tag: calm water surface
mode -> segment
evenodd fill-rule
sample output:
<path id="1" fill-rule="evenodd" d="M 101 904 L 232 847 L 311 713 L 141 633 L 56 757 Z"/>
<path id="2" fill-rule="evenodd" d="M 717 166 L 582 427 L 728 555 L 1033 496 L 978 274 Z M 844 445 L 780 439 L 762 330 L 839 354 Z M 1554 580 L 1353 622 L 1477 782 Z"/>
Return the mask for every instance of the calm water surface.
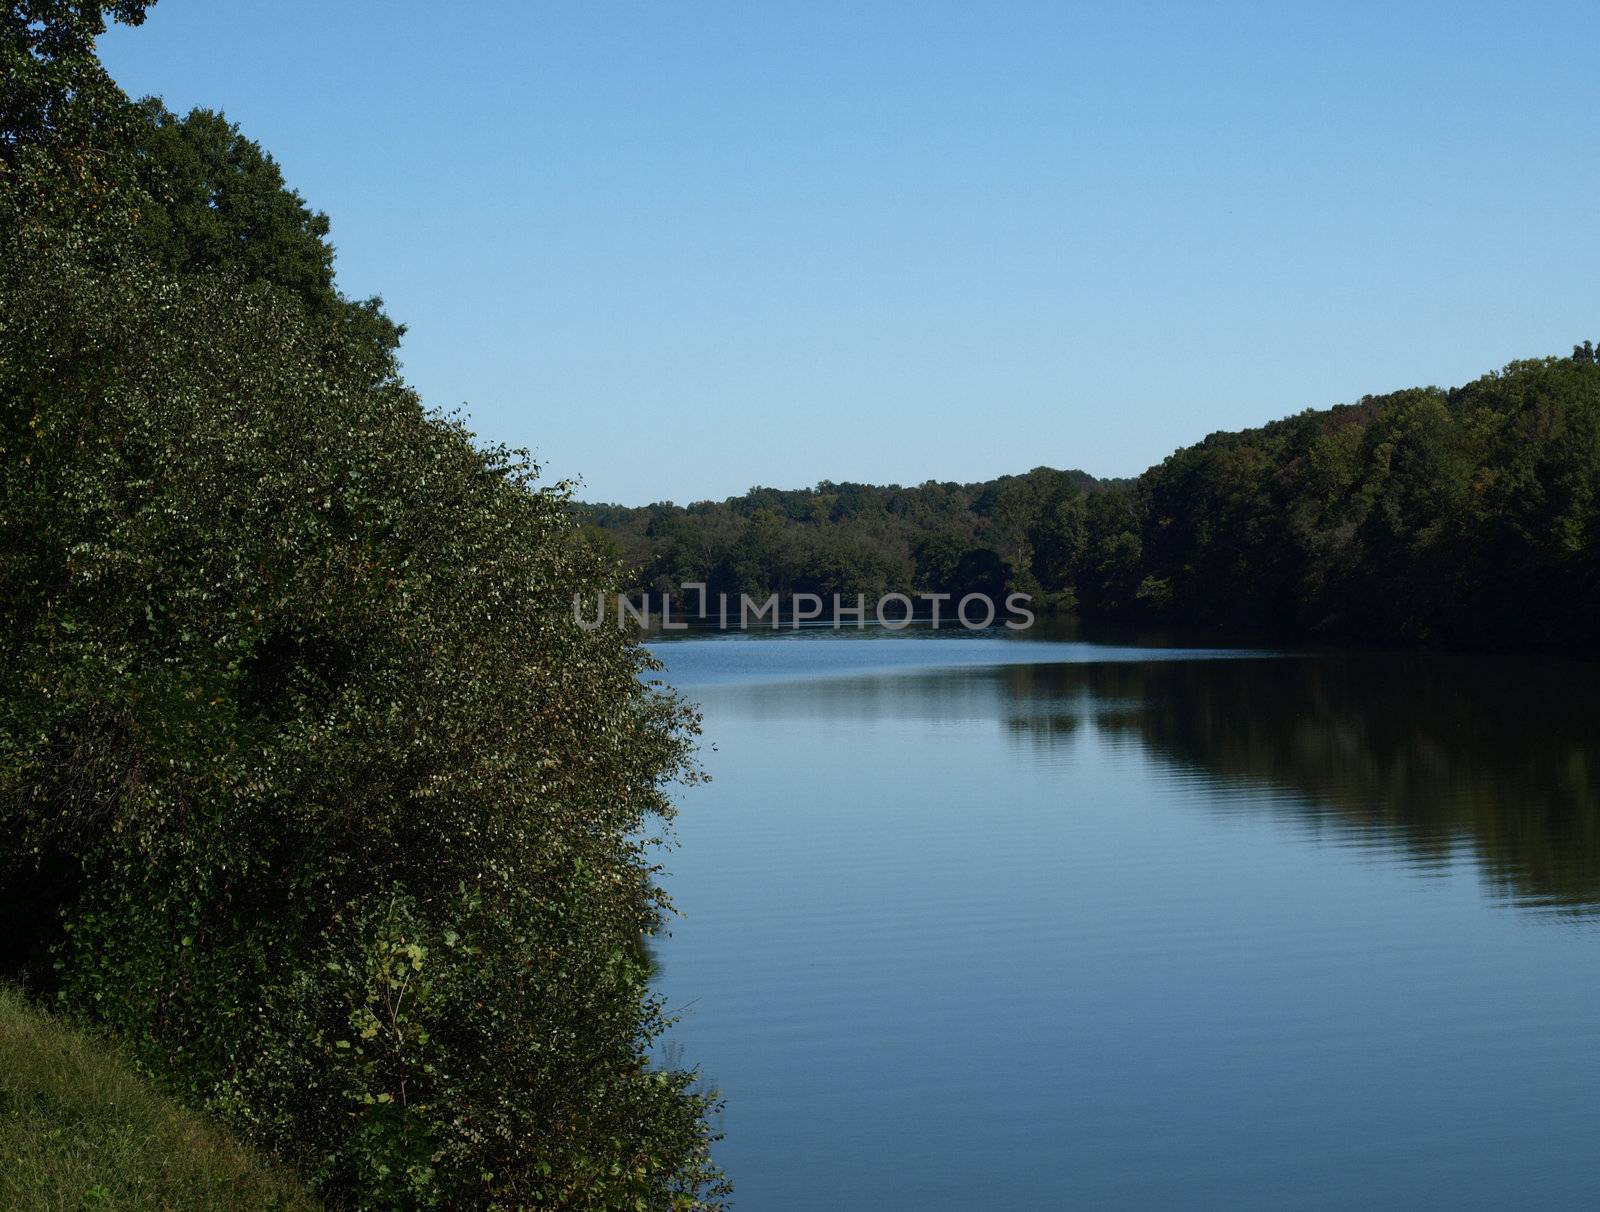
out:
<path id="1" fill-rule="evenodd" d="M 719 1154 L 744 1209 L 1600 1207 L 1600 696 L 1594 666 L 1532 659 L 1261 653 L 953 636 L 798 635 L 665 641 L 666 680 L 703 706 L 711 784 L 685 790 L 669 885 L 684 916 L 659 950 L 662 991 L 683 1016 L 669 1047 L 727 1097 Z"/>

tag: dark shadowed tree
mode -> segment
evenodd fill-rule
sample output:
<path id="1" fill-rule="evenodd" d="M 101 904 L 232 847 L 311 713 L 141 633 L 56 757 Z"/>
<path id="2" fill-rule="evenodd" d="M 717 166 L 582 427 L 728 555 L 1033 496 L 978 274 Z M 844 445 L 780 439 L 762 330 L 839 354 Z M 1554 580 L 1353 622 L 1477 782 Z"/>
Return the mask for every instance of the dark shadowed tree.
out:
<path id="1" fill-rule="evenodd" d="M 14 163 L 23 148 L 46 148 L 74 138 L 81 142 L 108 113 L 126 104 L 94 54 L 95 42 L 111 20 L 140 25 L 152 0 L 19 0 L 0 10 L 0 144 L 0 156 Z"/>
<path id="2" fill-rule="evenodd" d="M 293 294 L 314 318 L 336 326 L 386 356 L 397 347 L 404 330 L 384 315 L 380 299 L 346 300 L 337 289 L 334 276 L 334 250 L 328 239 L 330 222 L 326 214 L 312 210 L 298 193 L 287 186 L 276 160 L 219 113 L 197 108 L 181 119 L 153 98 L 138 104 L 137 138 L 140 186 L 160 204 L 141 211 L 140 241 L 157 263 L 175 273 L 222 271 L 250 282 L 267 283 Z"/>

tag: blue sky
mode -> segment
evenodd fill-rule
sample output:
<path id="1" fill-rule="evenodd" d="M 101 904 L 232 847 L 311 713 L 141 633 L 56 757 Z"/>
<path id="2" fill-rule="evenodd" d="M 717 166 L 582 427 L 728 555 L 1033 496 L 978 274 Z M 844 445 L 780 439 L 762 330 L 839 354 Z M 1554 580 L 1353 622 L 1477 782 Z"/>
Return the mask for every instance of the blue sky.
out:
<path id="1" fill-rule="evenodd" d="M 531 447 L 552 476 L 583 476 L 582 497 L 631 503 L 725 497 L 754 485 L 982 479 L 1043 464 L 1130 475 L 1205 434 L 1416 383 L 1454 384 L 1514 358 L 1555 353 L 1600 330 L 1600 96 L 1590 4 L 1164 5 L 793 3 L 254 3 L 160 0 L 143 28 L 110 32 L 101 54 L 128 91 L 223 110 L 278 158 L 291 185 L 332 217 L 341 287 L 358 297 L 377 292 L 410 329 L 402 350 L 407 376 L 435 407 L 463 408 L 484 437 Z"/>

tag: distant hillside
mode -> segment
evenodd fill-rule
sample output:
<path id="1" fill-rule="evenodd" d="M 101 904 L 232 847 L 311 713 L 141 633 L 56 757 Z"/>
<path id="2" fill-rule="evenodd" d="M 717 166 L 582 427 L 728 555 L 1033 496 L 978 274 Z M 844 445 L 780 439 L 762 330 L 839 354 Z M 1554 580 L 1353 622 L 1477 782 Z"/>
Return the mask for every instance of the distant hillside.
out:
<path id="1" fill-rule="evenodd" d="M 1125 559 L 1104 568 L 1081 570 L 1078 589 L 1085 605 L 1103 614 L 1181 620 L 1205 625 L 1394 642 L 1484 646 L 1591 645 L 1600 637 L 1600 364 L 1587 344 L 1568 357 L 1521 361 L 1455 389 L 1417 388 L 1364 399 L 1353 405 L 1303 413 L 1252 431 L 1215 434 L 1144 473 L 1134 486 Z"/>
<path id="2" fill-rule="evenodd" d="M 1286 418 L 1257 429 L 1214 434 L 1129 481 L 1099 481 L 1083 472 L 1041 469 L 980 484 L 926 484 L 910 489 L 827 483 L 791 493 L 762 488 L 724 502 L 642 507 L 579 506 L 590 533 L 633 568 L 636 588 L 659 591 L 696 580 L 728 593 L 1029 592 L 1045 605 L 1098 617 L 1196 624 L 1215 628 L 1384 642 L 1492 646 L 1594 644 L 1600 632 L 1600 355 L 1588 342 L 1566 357 L 1521 361 L 1456 389 L 1414 388 Z"/>
<path id="3" fill-rule="evenodd" d="M 974 484 L 927 482 L 913 488 L 825 482 L 801 491 L 756 488 L 739 497 L 680 506 L 668 503 L 632 508 L 613 505 L 576 505 L 587 528 L 631 568 L 637 589 L 664 593 L 686 583 L 704 582 L 711 594 L 875 594 L 910 590 L 1002 593 L 1008 585 L 1053 600 L 1069 585 L 1064 535 L 1115 504 L 1111 498 L 1127 491 L 1128 481 L 1102 481 L 1083 471 L 1040 469 Z"/>

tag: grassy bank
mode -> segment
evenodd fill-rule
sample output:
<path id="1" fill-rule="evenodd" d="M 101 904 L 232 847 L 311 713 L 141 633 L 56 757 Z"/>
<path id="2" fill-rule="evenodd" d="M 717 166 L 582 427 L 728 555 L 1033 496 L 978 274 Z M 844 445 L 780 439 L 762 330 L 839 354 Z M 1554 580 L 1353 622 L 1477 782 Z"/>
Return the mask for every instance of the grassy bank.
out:
<path id="1" fill-rule="evenodd" d="M 224 1132 L 159 1094 L 108 1047 L 28 1005 L 15 989 L 0 986 L 0 1207 L 21 1212 L 158 1209 L 180 1212 L 250 1208 L 310 1210 L 316 1206 L 292 1179 L 268 1167 Z"/>

